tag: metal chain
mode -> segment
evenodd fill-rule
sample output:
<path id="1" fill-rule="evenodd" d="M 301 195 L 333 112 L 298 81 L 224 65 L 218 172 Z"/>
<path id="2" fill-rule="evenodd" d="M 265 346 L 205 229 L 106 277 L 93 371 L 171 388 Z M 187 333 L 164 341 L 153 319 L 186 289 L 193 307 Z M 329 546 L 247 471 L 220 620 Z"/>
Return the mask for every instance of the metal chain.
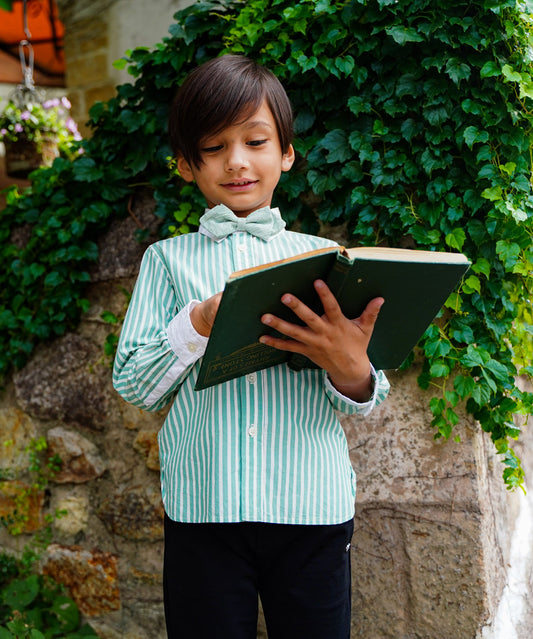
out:
<path id="1" fill-rule="evenodd" d="M 31 33 L 28 26 L 27 4 L 27 0 L 23 0 L 23 26 L 26 39 L 21 40 L 19 44 L 19 55 L 23 78 L 22 82 L 17 88 L 12 96 L 12 98 L 21 108 L 31 102 L 39 101 L 35 87 L 34 80 L 34 52 L 31 43 Z"/>

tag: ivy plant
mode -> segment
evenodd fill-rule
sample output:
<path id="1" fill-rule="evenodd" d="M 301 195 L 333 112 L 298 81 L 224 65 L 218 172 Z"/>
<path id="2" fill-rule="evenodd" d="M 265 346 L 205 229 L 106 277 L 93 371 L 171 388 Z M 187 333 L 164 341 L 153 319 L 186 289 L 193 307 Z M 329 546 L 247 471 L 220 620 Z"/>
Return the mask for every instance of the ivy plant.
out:
<path id="1" fill-rule="evenodd" d="M 52 537 L 52 522 L 66 513 L 58 510 L 54 513 L 45 515 L 43 525 L 30 535 L 21 552 L 17 556 L 0 550 L 0 639 L 80 639 L 84 637 L 98 637 L 91 626 L 82 622 L 78 606 L 68 595 L 65 588 L 50 577 L 39 573 L 39 562 Z M 16 483 L 16 492 L 9 491 L 14 507 L 12 513 L 0 516 L 0 528 L 4 528 L 10 535 L 20 535 L 26 532 L 31 500 L 45 490 L 61 466 L 61 460 L 47 451 L 48 446 L 44 436 L 32 440 L 23 451 L 27 457 L 23 482 Z M 20 473 L 9 467 L 0 469 L 0 495 L 8 483 L 17 479 Z M 13 441 L 6 441 L 2 444 L 7 447 L 14 446 Z"/>
<path id="2" fill-rule="evenodd" d="M 91 109 L 92 138 L 82 143 L 83 154 L 72 162 L 59 158 L 50 169 L 36 171 L 30 191 L 11 190 L 0 223 L 0 249 L 6 269 L 0 274 L 0 372 L 23 364 L 38 341 L 51 338 L 74 326 L 87 304 L 82 293 L 88 281 L 88 265 L 97 258 L 96 238 L 114 215 L 127 215 L 128 201 L 140 184 L 152 189 L 161 221 L 161 236 L 186 232 L 196 226 L 203 204 L 198 192 L 174 176 L 165 128 L 169 106 L 176 87 L 193 67 L 221 53 L 243 53 L 270 67 L 286 86 L 294 107 L 297 163 L 282 179 L 276 197 L 287 223 L 312 234 L 342 223 L 348 244 L 383 245 L 464 252 L 472 262 L 472 269 L 418 344 L 423 364 L 418 384 L 427 389 L 436 437 L 450 438 L 459 419 L 458 408 L 462 404 L 491 437 L 504 465 L 503 478 L 509 488 L 523 485 L 523 469 L 510 444 L 520 435 L 519 418 L 531 414 L 533 397 L 516 385 L 517 375 L 532 375 L 532 217 L 531 152 L 533 113 L 532 32 L 533 11 L 529 2 L 513 0 L 454 0 L 445 4 L 432 0 L 246 0 L 199 2 L 178 13 L 167 37 L 152 49 L 140 48 L 128 52 L 116 65 L 128 68 L 133 82 L 118 87 L 116 97 Z"/>

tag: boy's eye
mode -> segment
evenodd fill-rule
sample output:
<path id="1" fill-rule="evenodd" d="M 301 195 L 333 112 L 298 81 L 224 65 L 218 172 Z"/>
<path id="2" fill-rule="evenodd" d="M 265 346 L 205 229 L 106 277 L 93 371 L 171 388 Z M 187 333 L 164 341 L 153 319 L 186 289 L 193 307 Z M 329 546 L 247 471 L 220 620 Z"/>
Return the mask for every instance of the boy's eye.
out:
<path id="1" fill-rule="evenodd" d="M 250 146 L 260 146 L 266 143 L 267 141 L 266 139 L 263 139 L 259 140 L 252 140 L 246 143 Z"/>
<path id="2" fill-rule="evenodd" d="M 211 146 L 203 148 L 201 150 L 202 153 L 212 153 L 220 150 L 221 148 L 222 150 L 222 145 L 213 145 L 215 146 Z"/>

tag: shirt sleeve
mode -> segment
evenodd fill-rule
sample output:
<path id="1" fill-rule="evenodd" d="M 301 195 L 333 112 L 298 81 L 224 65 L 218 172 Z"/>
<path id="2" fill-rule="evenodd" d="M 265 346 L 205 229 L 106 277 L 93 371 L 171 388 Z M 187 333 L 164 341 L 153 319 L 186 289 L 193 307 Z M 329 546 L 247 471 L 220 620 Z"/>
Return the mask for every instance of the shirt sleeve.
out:
<path id="1" fill-rule="evenodd" d="M 374 388 L 372 396 L 367 402 L 357 402 L 341 394 L 333 385 L 326 374 L 325 377 L 325 391 L 333 406 L 337 410 L 346 414 L 354 414 L 367 415 L 387 397 L 390 388 L 390 384 L 382 370 L 376 371 L 371 364 L 371 372 L 374 382 Z"/>
<path id="2" fill-rule="evenodd" d="M 120 336 L 113 372 L 113 384 L 118 393 L 127 401 L 145 410 L 158 410 L 169 402 L 195 363 L 204 353 L 207 339 L 196 332 L 190 321 L 189 312 L 198 301 L 192 301 L 180 309 L 171 277 L 160 256 L 151 246 L 145 254 Z"/>

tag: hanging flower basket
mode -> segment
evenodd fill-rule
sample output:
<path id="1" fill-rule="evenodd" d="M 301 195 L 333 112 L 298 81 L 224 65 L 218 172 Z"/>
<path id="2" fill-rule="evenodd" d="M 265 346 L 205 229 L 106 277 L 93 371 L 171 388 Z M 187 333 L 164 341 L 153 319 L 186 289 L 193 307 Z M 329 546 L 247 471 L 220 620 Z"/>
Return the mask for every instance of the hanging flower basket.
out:
<path id="1" fill-rule="evenodd" d="M 51 166 L 54 159 L 59 156 L 59 148 L 56 140 L 49 138 L 42 139 L 38 144 L 35 140 L 29 140 L 22 138 L 12 141 L 5 141 L 5 158 L 6 174 L 11 177 L 21 178 L 25 178 L 33 171 L 41 167 Z"/>
<path id="2" fill-rule="evenodd" d="M 27 95 L 16 96 L 17 99 L 10 99 L 0 114 L 0 141 L 4 143 L 6 151 L 6 171 L 9 176 L 18 177 L 26 177 L 34 170 L 42 166 L 50 166 L 55 158 L 61 155 L 72 157 L 77 151 L 76 141 L 81 139 L 75 123 L 69 115 L 70 103 L 65 97 L 52 99 L 41 102 L 35 99 L 35 95 L 30 93 L 30 100 Z"/>

